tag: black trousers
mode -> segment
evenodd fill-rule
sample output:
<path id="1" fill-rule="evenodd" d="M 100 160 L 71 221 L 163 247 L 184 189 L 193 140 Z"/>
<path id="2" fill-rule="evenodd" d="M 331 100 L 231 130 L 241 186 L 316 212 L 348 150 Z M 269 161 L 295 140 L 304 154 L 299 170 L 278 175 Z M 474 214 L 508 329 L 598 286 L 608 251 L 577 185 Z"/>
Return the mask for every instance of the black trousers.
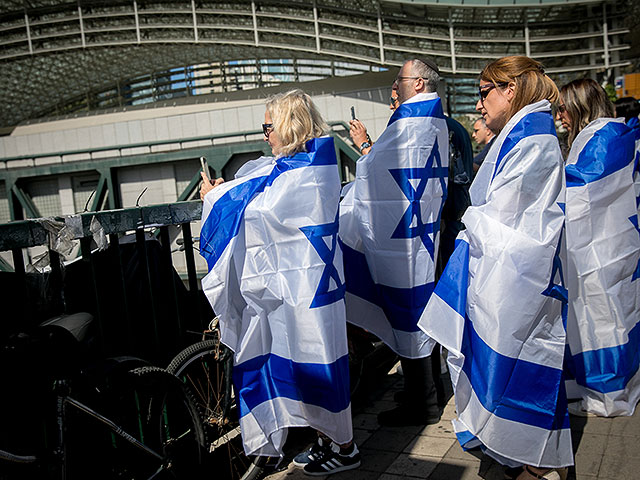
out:
<path id="1" fill-rule="evenodd" d="M 444 385 L 441 379 L 440 368 L 440 348 L 437 344 L 432 355 L 428 357 L 416 359 L 412 359 L 400 357 L 404 378 L 404 384 L 408 407 L 418 409 L 417 411 L 423 412 L 428 415 L 439 415 L 440 410 L 444 407 L 445 403 Z"/>

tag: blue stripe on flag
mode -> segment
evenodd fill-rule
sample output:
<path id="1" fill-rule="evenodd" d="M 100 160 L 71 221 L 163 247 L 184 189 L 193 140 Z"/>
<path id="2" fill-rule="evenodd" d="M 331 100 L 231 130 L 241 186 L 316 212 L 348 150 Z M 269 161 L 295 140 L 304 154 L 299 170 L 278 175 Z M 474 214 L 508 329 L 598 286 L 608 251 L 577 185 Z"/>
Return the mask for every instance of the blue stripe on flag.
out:
<path id="1" fill-rule="evenodd" d="M 448 262 L 441 276 L 435 289 L 435 293 L 463 318 L 466 314 L 466 309 L 468 278 L 469 252 L 469 245 L 465 240 L 456 239 L 455 244 L 455 249 Z"/>
<path id="2" fill-rule="evenodd" d="M 456 436 L 459 443 L 462 447 L 462 448 L 466 450 L 468 448 L 464 447 L 470 442 L 476 442 L 478 441 L 477 437 L 467 430 L 459 432 L 456 432 Z M 474 449 L 475 445 L 470 447 Z"/>
<path id="3" fill-rule="evenodd" d="M 555 125 L 552 116 L 550 112 L 533 112 L 526 115 L 514 126 L 505 139 L 498 154 L 492 180 L 500 171 L 503 167 L 502 161 L 507 154 L 522 140 L 526 137 L 537 135 L 556 135 Z"/>
<path id="4" fill-rule="evenodd" d="M 351 248 L 340 241 L 343 252 L 344 269 L 345 273 L 346 291 L 363 299 L 381 308 L 384 312 L 393 329 L 408 332 L 416 332 L 420 331 L 417 323 L 433 291 L 434 286 L 433 282 L 411 288 L 396 288 L 375 283 L 371 276 L 365 255 Z"/>
<path id="5" fill-rule="evenodd" d="M 416 117 L 432 117 L 444 119 L 444 117 L 441 100 L 437 97 L 436 99 L 418 102 L 400 104 L 400 107 L 395 110 L 388 123 L 387 127 L 400 119 Z"/>
<path id="6" fill-rule="evenodd" d="M 301 152 L 289 157 L 277 159 L 274 168 L 268 176 L 256 177 L 239 184 L 225 193 L 213 206 L 201 229 L 200 240 L 200 253 L 206 260 L 210 271 L 220 257 L 228 244 L 238 233 L 246 207 L 258 193 L 262 192 L 276 180 L 281 174 L 294 169 L 311 166 L 337 165 L 333 139 L 327 137 L 312 139 L 306 143 L 307 152 Z"/>
<path id="7" fill-rule="evenodd" d="M 501 418 L 550 430 L 569 428 L 569 421 L 564 390 L 564 381 L 562 370 L 549 367 L 524 360 L 501 355 L 484 342 L 476 332 L 470 319 L 466 317 L 461 353 L 465 356 L 463 370 L 467 376 L 477 397 L 486 410 Z"/>
<path id="8" fill-rule="evenodd" d="M 568 373 L 581 385 L 601 393 L 608 393 L 623 390 L 629 382 L 635 375 L 640 367 L 640 356 L 638 352 L 640 345 L 640 322 L 638 322 L 629 333 L 628 342 L 622 345 L 582 352 L 572 356 L 567 345 L 565 360 L 565 366 Z"/>
<path id="9" fill-rule="evenodd" d="M 238 403 L 241 417 L 246 415 L 257 406 L 267 401 L 282 397 L 321 407 L 331 412 L 336 413 L 344 410 L 350 405 L 348 354 L 330 364 L 306 363 L 297 362 L 272 354 L 266 354 L 247 361 L 234 367 L 233 374 L 234 385 L 239 399 Z"/>
<path id="10" fill-rule="evenodd" d="M 612 174 L 624 168 L 632 162 L 635 154 L 635 143 L 633 131 L 623 123 L 615 122 L 609 122 L 597 131 L 582 149 L 575 164 L 567 165 L 565 169 L 566 173 L 566 183 L 567 187 L 583 186 Z"/>
<path id="11" fill-rule="evenodd" d="M 485 409 L 498 417 L 551 430 L 570 427 L 566 406 L 566 396 L 563 396 L 564 382 L 562 378 L 562 370 L 507 356 L 498 353 L 485 343 L 475 330 L 473 323 L 466 314 L 466 303 L 468 283 L 469 245 L 466 241 L 457 240 L 455 249 L 437 285 L 435 293 L 465 320 L 465 324 L 461 352 L 465 358 L 463 369 L 477 397 Z"/>

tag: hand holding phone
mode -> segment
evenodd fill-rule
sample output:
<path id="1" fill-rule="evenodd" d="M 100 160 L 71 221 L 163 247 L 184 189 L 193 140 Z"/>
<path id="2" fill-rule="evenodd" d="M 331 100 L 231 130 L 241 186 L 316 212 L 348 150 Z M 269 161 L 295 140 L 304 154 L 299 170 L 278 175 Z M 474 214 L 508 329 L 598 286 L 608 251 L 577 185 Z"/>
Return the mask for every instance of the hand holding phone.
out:
<path id="1" fill-rule="evenodd" d="M 200 159 L 200 160 L 202 171 L 204 174 L 208 182 L 211 183 L 209 172 L 208 163 L 207 165 L 205 157 L 201 156 Z"/>

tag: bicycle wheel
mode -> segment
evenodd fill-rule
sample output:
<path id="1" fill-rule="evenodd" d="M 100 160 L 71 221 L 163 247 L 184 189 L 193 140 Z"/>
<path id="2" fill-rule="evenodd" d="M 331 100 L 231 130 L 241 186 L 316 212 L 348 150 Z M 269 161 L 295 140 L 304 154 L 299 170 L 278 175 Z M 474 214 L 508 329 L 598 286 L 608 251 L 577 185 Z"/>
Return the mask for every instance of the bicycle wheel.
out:
<path id="1" fill-rule="evenodd" d="M 195 402 L 190 393 L 183 384 L 165 370 L 157 367 L 141 367 L 129 371 L 121 378 L 113 379 L 107 397 L 113 407 L 107 415 L 127 433 L 160 454 L 162 461 L 142 451 L 117 434 L 111 433 L 110 466 L 110 478 L 144 479 L 151 478 L 195 478 L 202 471 L 205 452 L 206 437 Z M 157 476 L 153 476 L 157 471 L 161 473 Z"/>
<path id="2" fill-rule="evenodd" d="M 208 462 L 214 465 L 221 479 L 238 480 L 253 480 L 262 476 L 268 457 L 248 458 L 244 453 L 241 440 L 237 411 L 231 379 L 233 356 L 229 349 L 215 340 L 205 340 L 188 347 L 177 355 L 167 367 L 167 371 L 177 376 L 193 393 L 206 431 L 210 440 L 210 449 L 211 456 Z"/>

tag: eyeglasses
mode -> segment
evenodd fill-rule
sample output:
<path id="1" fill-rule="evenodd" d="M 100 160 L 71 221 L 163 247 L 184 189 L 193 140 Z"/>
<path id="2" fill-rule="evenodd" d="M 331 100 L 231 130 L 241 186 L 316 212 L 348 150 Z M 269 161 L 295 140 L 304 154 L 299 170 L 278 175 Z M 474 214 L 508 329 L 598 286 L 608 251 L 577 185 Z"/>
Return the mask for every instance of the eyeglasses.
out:
<path id="1" fill-rule="evenodd" d="M 393 84 L 398 83 L 403 80 L 407 80 L 410 79 L 414 80 L 419 79 L 423 79 L 424 81 L 424 78 L 419 76 L 397 76 Z"/>
<path id="2" fill-rule="evenodd" d="M 558 113 L 562 114 L 566 112 L 566 106 L 563 104 L 559 104 L 557 108 Z"/>
<path id="3" fill-rule="evenodd" d="M 271 123 L 267 123 L 269 124 L 262 124 L 262 127 L 264 135 L 268 138 L 270 134 L 273 130 L 273 124 Z"/>
<path id="4" fill-rule="evenodd" d="M 483 104 L 485 99 L 486 99 L 491 90 L 492 90 L 497 87 L 503 88 L 509 85 L 508 84 L 507 82 L 499 82 L 501 83 L 494 84 L 492 83 L 487 85 L 483 85 L 479 87 L 478 92 L 480 99 L 481 103 Z"/>
<path id="5" fill-rule="evenodd" d="M 389 100 L 391 106 L 395 106 L 398 101 L 398 97 L 395 97 L 391 96 Z"/>

